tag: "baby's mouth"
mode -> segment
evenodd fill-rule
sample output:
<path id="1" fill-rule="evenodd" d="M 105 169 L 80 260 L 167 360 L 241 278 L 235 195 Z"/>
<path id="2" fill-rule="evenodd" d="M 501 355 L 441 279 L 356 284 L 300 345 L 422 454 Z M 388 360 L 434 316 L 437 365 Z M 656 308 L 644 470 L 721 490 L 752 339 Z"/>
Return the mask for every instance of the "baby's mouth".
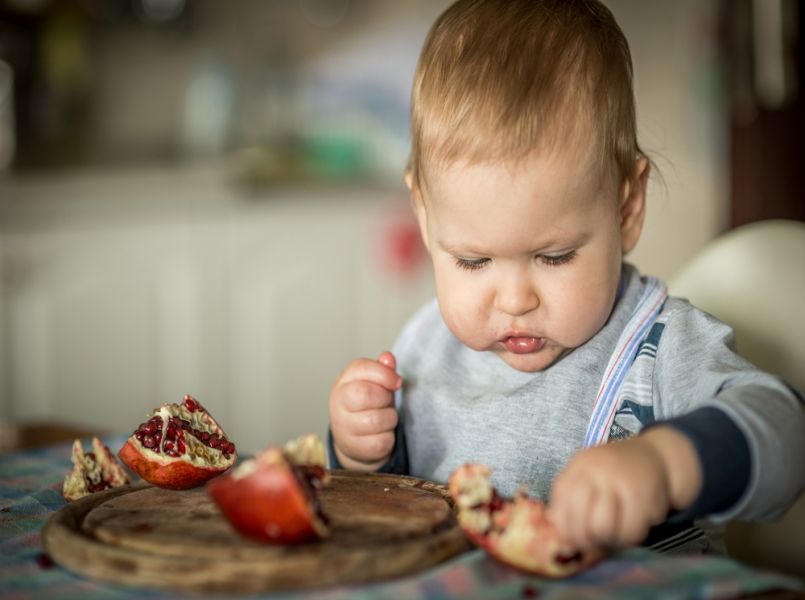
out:
<path id="1" fill-rule="evenodd" d="M 526 354 L 539 351 L 543 346 L 545 342 L 544 338 L 525 336 L 509 336 L 501 340 L 502 345 L 510 352 L 516 354 Z"/>

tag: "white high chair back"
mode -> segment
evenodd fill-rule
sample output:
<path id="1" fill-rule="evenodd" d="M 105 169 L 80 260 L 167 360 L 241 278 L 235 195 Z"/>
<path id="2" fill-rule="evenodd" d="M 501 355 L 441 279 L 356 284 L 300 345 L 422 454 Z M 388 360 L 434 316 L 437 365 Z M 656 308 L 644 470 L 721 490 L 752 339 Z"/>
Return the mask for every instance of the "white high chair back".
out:
<path id="1" fill-rule="evenodd" d="M 805 223 L 786 220 L 770 220 L 745 225 L 718 237 L 682 269 L 668 285 L 672 295 L 689 298 L 692 303 L 733 327 L 739 352 L 759 367 L 779 375 L 801 392 L 805 392 Z M 728 525 L 726 543 L 730 555 L 749 564 L 777 569 L 805 578 L 805 493 L 780 522 L 764 524 L 734 522 Z M 791 464 L 789 469 L 805 469 L 804 464 Z"/>

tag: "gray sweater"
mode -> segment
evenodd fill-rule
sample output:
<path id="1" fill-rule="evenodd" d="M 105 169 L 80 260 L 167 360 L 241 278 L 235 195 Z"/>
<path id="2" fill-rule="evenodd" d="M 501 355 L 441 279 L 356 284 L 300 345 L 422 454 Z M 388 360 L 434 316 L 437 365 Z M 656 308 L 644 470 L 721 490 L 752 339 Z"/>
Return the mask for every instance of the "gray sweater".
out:
<path id="1" fill-rule="evenodd" d="M 703 467 L 703 488 L 693 505 L 652 532 L 645 544 L 664 551 L 719 550 L 720 524 L 730 519 L 765 520 L 780 517 L 805 487 L 805 409 L 801 395 L 778 378 L 756 368 L 735 352 L 733 332 L 728 326 L 682 299 L 670 297 L 637 353 L 616 399 L 617 408 L 608 439 L 626 438 L 660 422 L 674 427 L 692 439 Z M 394 456 L 380 471 L 407 474 L 444 483 L 455 468 L 466 462 L 480 462 L 493 468 L 493 484 L 507 497 L 524 485 L 532 495 L 548 501 L 552 482 L 575 452 L 581 450 L 602 377 L 620 336 L 644 290 L 646 282 L 631 265 L 624 265 L 621 291 L 607 324 L 591 339 L 542 372 L 525 373 L 514 370 L 492 353 L 470 350 L 446 328 L 435 300 L 421 308 L 405 327 L 393 349 L 404 384 L 396 397 L 400 418 Z M 331 445 L 330 460 L 334 469 L 339 466 Z"/>
<path id="2" fill-rule="evenodd" d="M 553 480 L 574 453 L 580 450 L 602 375 L 620 334 L 642 292 L 644 282 L 635 268 L 624 264 L 624 286 L 607 324 L 590 340 L 541 373 L 522 373 L 511 368 L 493 353 L 471 351 L 451 334 L 442 320 L 435 300 L 421 309 L 405 327 L 394 348 L 404 385 L 397 398 L 406 442 L 410 474 L 442 482 L 463 462 L 481 462 L 493 468 L 493 482 L 503 494 L 510 495 L 522 484 L 534 495 L 547 501 Z M 634 435 L 644 427 L 663 421 L 675 424 L 674 419 L 708 406 L 718 410 L 702 411 L 693 428 L 682 418 L 678 428 L 692 436 L 700 453 L 718 453 L 720 424 L 725 415 L 748 443 L 748 473 L 739 497 L 730 505 L 707 517 L 716 522 L 733 518 L 764 519 L 779 517 L 805 486 L 805 411 L 798 395 L 781 380 L 754 367 L 735 352 L 732 329 L 680 298 L 668 298 L 658 320 L 664 325 L 654 341 L 655 352 L 640 352 L 624 383 L 610 438 Z M 730 455 L 715 457 L 716 462 L 732 460 Z M 708 435 L 708 420 L 713 424 L 713 435 Z"/>

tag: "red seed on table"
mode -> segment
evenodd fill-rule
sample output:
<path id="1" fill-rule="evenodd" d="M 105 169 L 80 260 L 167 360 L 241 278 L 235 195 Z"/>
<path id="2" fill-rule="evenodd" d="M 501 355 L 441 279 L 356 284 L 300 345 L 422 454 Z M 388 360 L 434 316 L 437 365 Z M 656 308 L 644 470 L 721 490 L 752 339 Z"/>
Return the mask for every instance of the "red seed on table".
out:
<path id="1" fill-rule="evenodd" d="M 44 569 L 48 569 L 54 567 L 55 563 L 48 553 L 39 553 L 36 558 L 36 561 L 40 568 Z"/>

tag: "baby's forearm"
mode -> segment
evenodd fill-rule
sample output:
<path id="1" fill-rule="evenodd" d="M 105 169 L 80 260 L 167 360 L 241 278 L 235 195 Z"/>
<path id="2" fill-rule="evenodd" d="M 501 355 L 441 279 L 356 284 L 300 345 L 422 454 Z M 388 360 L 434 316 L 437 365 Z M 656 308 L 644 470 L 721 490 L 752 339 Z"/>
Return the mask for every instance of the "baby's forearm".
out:
<path id="1" fill-rule="evenodd" d="M 660 425 L 648 430 L 637 438 L 645 444 L 647 448 L 655 452 L 665 465 L 669 488 L 668 492 L 671 508 L 675 510 L 683 510 L 692 504 L 701 490 L 703 478 L 702 469 L 698 455 L 692 442 L 683 434 L 672 427 Z"/>

